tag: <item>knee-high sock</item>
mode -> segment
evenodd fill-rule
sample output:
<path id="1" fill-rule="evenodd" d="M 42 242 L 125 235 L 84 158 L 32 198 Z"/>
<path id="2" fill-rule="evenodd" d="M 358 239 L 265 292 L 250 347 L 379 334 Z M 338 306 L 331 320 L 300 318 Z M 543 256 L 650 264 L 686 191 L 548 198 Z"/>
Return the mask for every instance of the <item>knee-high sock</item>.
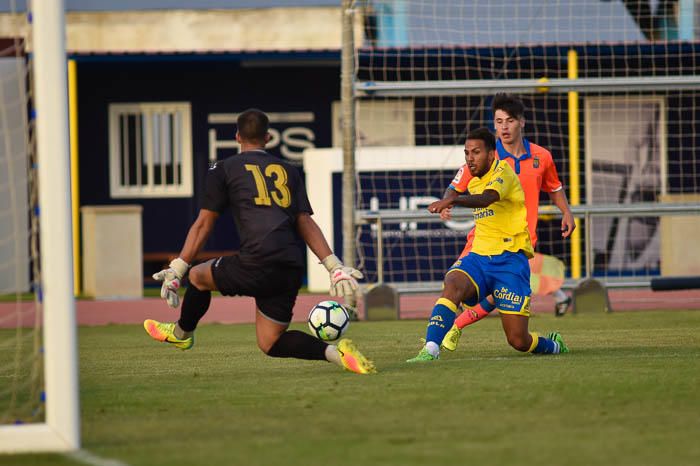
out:
<path id="1" fill-rule="evenodd" d="M 306 333 L 296 330 L 288 330 L 282 334 L 266 354 L 272 357 L 305 359 L 308 360 L 326 360 L 325 352 L 328 344 Z"/>
<path id="2" fill-rule="evenodd" d="M 455 319 L 457 308 L 456 304 L 446 298 L 439 298 L 434 307 L 428 325 L 426 335 L 426 342 L 433 342 L 439 346 L 442 342 L 446 334 L 452 326 Z"/>
<path id="3" fill-rule="evenodd" d="M 461 329 L 478 321 L 489 315 L 489 313 L 496 308 L 495 304 L 491 304 L 487 299 L 484 299 L 474 307 L 465 309 L 456 319 L 455 323 L 459 329 Z"/>
<path id="4" fill-rule="evenodd" d="M 211 300 L 211 292 L 200 290 L 190 283 L 186 291 L 181 309 L 181 315 L 178 324 L 182 330 L 189 332 L 194 331 L 199 321 L 208 310 Z"/>
<path id="5" fill-rule="evenodd" d="M 534 332 L 530 334 L 532 338 L 532 343 L 530 349 L 527 351 L 536 354 L 560 354 L 560 349 L 559 344 L 552 340 L 538 335 L 538 334 Z"/>

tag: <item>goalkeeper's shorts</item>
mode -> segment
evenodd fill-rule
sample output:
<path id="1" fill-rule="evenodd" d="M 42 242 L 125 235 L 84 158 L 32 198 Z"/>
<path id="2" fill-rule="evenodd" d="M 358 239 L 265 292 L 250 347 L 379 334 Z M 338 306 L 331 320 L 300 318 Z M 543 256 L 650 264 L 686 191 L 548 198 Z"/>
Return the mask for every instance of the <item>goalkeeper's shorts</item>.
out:
<path id="1" fill-rule="evenodd" d="M 269 264 L 252 266 L 248 263 L 243 264 L 238 255 L 221 257 L 212 263 L 212 274 L 218 290 L 225 296 L 233 296 L 237 295 L 254 297 L 258 308 L 268 319 L 281 324 L 289 324 L 292 319 L 292 312 L 303 278 L 303 269 L 286 265 Z"/>

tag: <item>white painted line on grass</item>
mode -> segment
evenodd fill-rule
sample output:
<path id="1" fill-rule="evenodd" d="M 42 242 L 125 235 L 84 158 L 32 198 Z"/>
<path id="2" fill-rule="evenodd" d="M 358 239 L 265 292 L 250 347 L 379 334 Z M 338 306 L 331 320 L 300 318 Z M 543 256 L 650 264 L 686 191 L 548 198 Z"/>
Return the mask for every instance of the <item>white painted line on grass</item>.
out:
<path id="1" fill-rule="evenodd" d="M 92 453 L 87 450 L 82 449 L 78 451 L 64 455 L 69 458 L 88 465 L 93 466 L 129 466 L 128 464 L 121 461 L 115 459 L 105 458 L 100 457 Z"/>

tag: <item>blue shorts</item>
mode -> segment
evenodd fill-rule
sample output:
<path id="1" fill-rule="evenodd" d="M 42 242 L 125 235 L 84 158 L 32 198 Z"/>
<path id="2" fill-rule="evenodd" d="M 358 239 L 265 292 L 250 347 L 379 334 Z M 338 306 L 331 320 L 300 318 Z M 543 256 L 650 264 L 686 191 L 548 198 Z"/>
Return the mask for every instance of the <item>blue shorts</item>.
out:
<path id="1" fill-rule="evenodd" d="M 524 253 L 505 252 L 499 255 L 485 256 L 471 252 L 467 255 L 456 261 L 447 273 L 460 272 L 466 275 L 476 287 L 477 295 L 464 303 L 468 306 L 474 306 L 489 295 L 493 295 L 496 306 L 500 313 L 530 316 L 530 271 L 528 259 Z"/>

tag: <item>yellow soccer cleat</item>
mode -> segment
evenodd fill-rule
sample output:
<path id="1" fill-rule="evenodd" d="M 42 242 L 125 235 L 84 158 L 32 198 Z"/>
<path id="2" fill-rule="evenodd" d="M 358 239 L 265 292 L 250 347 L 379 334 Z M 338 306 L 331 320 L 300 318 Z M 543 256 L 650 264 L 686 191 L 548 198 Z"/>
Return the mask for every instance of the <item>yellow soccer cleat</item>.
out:
<path id="1" fill-rule="evenodd" d="M 154 339 L 161 342 L 169 343 L 183 350 L 188 350 L 193 346 L 195 337 L 191 336 L 185 339 L 179 339 L 174 335 L 175 323 L 163 323 L 150 319 L 144 320 L 144 328 L 149 335 Z"/>
<path id="2" fill-rule="evenodd" d="M 372 361 L 366 358 L 349 339 L 343 339 L 338 342 L 337 347 L 341 357 L 341 361 L 345 369 L 360 374 L 365 374 L 376 373 L 377 371 Z"/>
<path id="3" fill-rule="evenodd" d="M 451 328 L 445 336 L 442 342 L 441 347 L 449 351 L 455 351 L 458 345 L 462 332 L 462 330 L 458 328 L 456 324 L 451 327 Z"/>

